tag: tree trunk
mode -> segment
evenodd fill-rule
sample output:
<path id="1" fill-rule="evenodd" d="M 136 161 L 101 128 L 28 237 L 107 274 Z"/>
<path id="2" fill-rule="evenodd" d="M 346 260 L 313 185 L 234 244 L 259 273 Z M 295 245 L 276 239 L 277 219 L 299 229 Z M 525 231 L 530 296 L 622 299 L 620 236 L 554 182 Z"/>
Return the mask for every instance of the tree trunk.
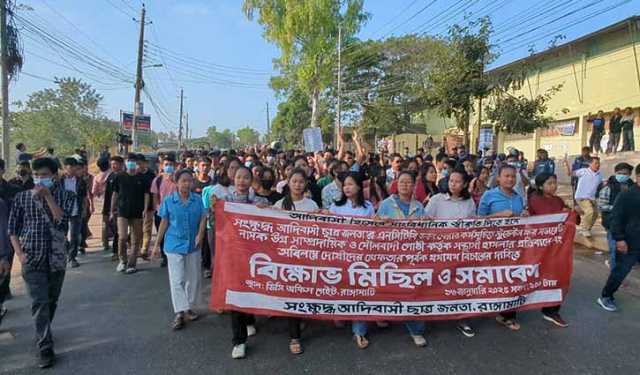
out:
<path id="1" fill-rule="evenodd" d="M 311 97 L 311 122 L 310 126 L 313 127 L 317 127 L 318 125 L 318 113 L 319 99 L 320 93 L 318 88 L 314 88 Z"/>

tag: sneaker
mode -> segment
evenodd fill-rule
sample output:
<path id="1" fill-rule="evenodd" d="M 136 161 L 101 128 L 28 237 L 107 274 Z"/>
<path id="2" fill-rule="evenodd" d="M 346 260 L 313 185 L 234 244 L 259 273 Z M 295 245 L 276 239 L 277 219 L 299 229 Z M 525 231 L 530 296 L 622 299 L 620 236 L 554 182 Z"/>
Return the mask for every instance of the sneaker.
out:
<path id="1" fill-rule="evenodd" d="M 257 333 L 257 331 L 254 325 L 247 325 L 247 336 L 250 337 L 255 336 Z"/>
<path id="2" fill-rule="evenodd" d="M 415 345 L 419 347 L 423 347 L 427 346 L 427 342 L 424 336 L 422 335 L 411 335 L 412 338 Z"/>
<path id="3" fill-rule="evenodd" d="M 468 324 L 465 322 L 459 322 L 457 326 L 457 329 L 466 337 L 471 338 L 475 336 L 475 332 L 473 328 Z"/>
<path id="4" fill-rule="evenodd" d="M 204 278 L 209 279 L 211 279 L 212 275 L 212 272 L 209 270 L 205 270 L 204 273 Z"/>
<path id="5" fill-rule="evenodd" d="M 134 267 L 127 267 L 125 273 L 128 274 L 133 274 L 137 272 L 137 269 Z"/>
<path id="6" fill-rule="evenodd" d="M 618 310 L 618 308 L 616 304 L 614 299 L 610 297 L 601 297 L 597 299 L 597 303 L 605 310 L 610 312 L 614 312 Z"/>
<path id="7" fill-rule="evenodd" d="M 558 313 L 550 314 L 546 314 L 542 314 L 544 320 L 548 321 L 554 324 L 559 327 L 563 328 L 568 327 L 569 324 L 565 321 L 563 319 Z"/>
<path id="8" fill-rule="evenodd" d="M 72 268 L 76 268 L 80 266 L 78 265 L 80 265 L 76 259 L 71 259 L 69 262 L 69 263 L 71 267 Z"/>
<path id="9" fill-rule="evenodd" d="M 44 369 L 44 368 L 48 368 L 54 365 L 55 361 L 55 354 L 53 350 L 51 349 L 47 349 L 40 352 L 38 363 L 38 367 Z"/>
<path id="10" fill-rule="evenodd" d="M 125 272 L 126 268 L 125 263 L 121 261 L 120 261 L 116 269 L 117 272 Z"/>
<path id="11" fill-rule="evenodd" d="M 246 345 L 244 344 L 234 345 L 232 352 L 232 358 L 235 359 L 240 359 L 245 358 L 246 352 Z"/>

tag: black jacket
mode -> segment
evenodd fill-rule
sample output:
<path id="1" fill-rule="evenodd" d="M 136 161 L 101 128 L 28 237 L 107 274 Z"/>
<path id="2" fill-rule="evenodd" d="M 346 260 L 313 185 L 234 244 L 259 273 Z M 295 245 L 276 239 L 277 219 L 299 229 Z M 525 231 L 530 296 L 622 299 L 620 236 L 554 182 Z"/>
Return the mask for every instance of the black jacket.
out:
<path id="1" fill-rule="evenodd" d="M 620 193 L 626 191 L 635 185 L 634 181 L 630 179 L 626 183 L 621 183 L 616 180 L 615 175 L 611 175 L 607 182 L 607 185 L 610 190 L 609 196 L 609 200 L 608 204 L 612 206 L 614 205 L 616 199 Z M 610 230 L 611 212 L 601 211 L 602 219 L 602 224 L 605 229 Z"/>
<path id="2" fill-rule="evenodd" d="M 623 192 L 618 195 L 611 213 L 610 229 L 614 239 L 617 241 L 626 241 L 630 251 L 636 251 L 640 252 L 640 187 L 635 185 L 626 192 Z"/>

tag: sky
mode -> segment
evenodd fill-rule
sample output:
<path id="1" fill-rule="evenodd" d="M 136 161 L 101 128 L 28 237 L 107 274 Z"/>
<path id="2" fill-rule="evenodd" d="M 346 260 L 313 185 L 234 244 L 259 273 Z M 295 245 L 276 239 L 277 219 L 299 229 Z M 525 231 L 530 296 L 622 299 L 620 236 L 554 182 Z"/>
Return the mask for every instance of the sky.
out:
<path id="1" fill-rule="evenodd" d="M 270 119 L 275 116 L 278 100 L 268 86 L 269 77 L 274 74 L 272 60 L 279 55 L 278 49 L 263 38 L 261 25 L 246 18 L 241 10 L 242 0 L 150 0 L 145 2 L 146 12 L 145 42 L 144 77 L 146 92 L 142 98 L 145 113 L 151 114 L 154 131 L 178 131 L 180 89 L 184 90 L 184 112 L 188 114 L 193 138 L 203 136 L 209 126 L 234 130 L 249 126 L 264 134 L 266 130 L 268 102 Z M 138 0 L 19 0 L 17 24 L 22 35 L 25 58 L 23 72 L 10 88 L 10 101 L 27 99 L 31 92 L 55 86 L 54 77 L 79 77 L 92 85 L 104 96 L 103 110 L 106 116 L 118 120 L 120 110 L 130 111 L 133 105 L 135 68 L 139 28 L 139 19 L 142 2 Z M 640 13 L 640 0 L 391 0 L 365 0 L 364 6 L 370 17 L 357 36 L 362 39 L 378 39 L 410 33 L 443 34 L 450 25 L 489 15 L 495 28 L 492 42 L 501 54 L 491 66 L 498 66 L 528 55 L 531 47 L 538 51 L 545 50 L 554 36 L 561 35 L 563 43 Z"/>

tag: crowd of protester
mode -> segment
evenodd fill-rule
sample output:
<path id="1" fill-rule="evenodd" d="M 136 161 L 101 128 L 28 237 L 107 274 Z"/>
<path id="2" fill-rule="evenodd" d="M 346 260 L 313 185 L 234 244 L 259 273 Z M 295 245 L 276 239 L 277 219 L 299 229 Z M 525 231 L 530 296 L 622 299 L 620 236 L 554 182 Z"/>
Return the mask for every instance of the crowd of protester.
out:
<path id="1" fill-rule="evenodd" d="M 472 155 L 463 145 L 451 150 L 439 149 L 434 155 L 419 148 L 414 156 L 368 150 L 355 132 L 352 152 L 341 139 L 337 149 L 310 153 L 265 145 L 235 150 L 201 150 L 160 153 L 154 161 L 141 154 L 111 156 L 106 148 L 101 152 L 96 163 L 100 173 L 89 174 L 86 152 L 81 149 L 60 163 L 51 153 L 27 160 L 17 159 L 16 178 L 9 181 L 4 180 L 5 164 L 0 162 L 0 276 L 0 306 L 9 294 L 9 272 L 14 256 L 22 263 L 23 275 L 32 303 L 41 368 L 51 366 L 55 358 L 50 328 L 67 267 L 78 267 L 89 236 L 88 221 L 92 213 L 100 214 L 102 246 L 116 264 L 116 271 L 123 274 L 136 273 L 139 259 L 160 258 L 160 267 L 167 267 L 174 314 L 171 327 L 177 330 L 200 318 L 196 311 L 203 278 L 211 278 L 215 253 L 215 216 L 212 212 L 218 201 L 236 202 L 282 210 L 312 211 L 336 215 L 358 216 L 382 219 L 454 219 L 480 217 L 508 217 L 560 213 L 575 208 L 581 216 L 580 233 L 588 238 L 600 211 L 611 248 L 611 274 L 597 303 L 611 312 L 617 309 L 613 295 L 640 256 L 640 187 L 631 178 L 633 167 L 625 162 L 616 166 L 614 175 L 603 182 L 599 160 L 587 146 L 571 166 L 565 159 L 575 192 L 573 203 L 559 198 L 555 163 L 544 149 L 538 150 L 535 161 L 530 163 L 522 152 L 512 149 L 501 155 L 488 150 Z M 231 311 L 233 358 L 245 357 L 247 337 L 257 334 L 254 316 Z M 301 333 L 304 322 L 290 317 L 288 321 L 289 349 L 295 355 L 303 352 Z M 413 342 L 419 347 L 426 346 L 425 321 L 406 321 L 405 325 Z M 367 323 L 355 321 L 351 324 L 356 346 L 366 348 L 369 344 Z M 560 305 L 542 309 L 542 318 L 560 327 L 568 325 L 559 314 Z M 520 330 L 516 312 L 505 312 L 496 317 L 497 322 L 511 330 Z M 465 337 L 473 337 L 476 333 L 469 320 L 458 321 L 458 329 Z M 382 321 L 375 324 L 384 328 L 389 324 Z"/>

